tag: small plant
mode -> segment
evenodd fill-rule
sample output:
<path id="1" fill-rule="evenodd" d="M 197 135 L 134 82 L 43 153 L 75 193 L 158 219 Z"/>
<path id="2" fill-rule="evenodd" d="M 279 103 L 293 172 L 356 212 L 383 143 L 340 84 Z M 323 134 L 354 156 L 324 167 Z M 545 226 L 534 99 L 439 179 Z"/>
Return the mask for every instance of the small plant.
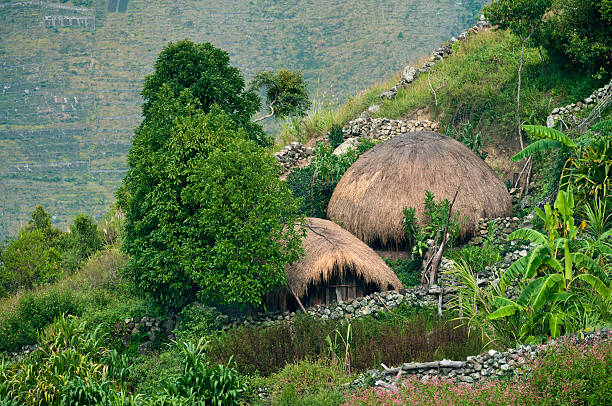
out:
<path id="1" fill-rule="evenodd" d="M 351 342 L 352 338 L 351 331 L 351 322 L 347 323 L 346 335 L 343 336 L 341 332 L 337 328 L 334 332 L 334 337 L 333 342 L 329 334 L 326 338 L 326 341 L 329 347 L 329 350 L 332 357 L 332 362 L 335 361 L 339 362 L 340 369 L 346 373 L 350 374 L 351 368 Z M 340 346 L 341 343 L 344 348 L 344 358 L 337 358 L 337 351 Z"/>
<path id="2" fill-rule="evenodd" d="M 344 135 L 343 131 L 342 126 L 341 126 L 337 124 L 333 124 L 330 129 L 329 132 L 328 136 L 330 143 L 330 144 L 334 149 L 338 147 L 339 145 L 343 143 L 344 139 Z"/>
<path id="3" fill-rule="evenodd" d="M 475 133 L 474 129 L 471 123 L 469 121 L 460 127 L 452 127 L 449 125 L 446 127 L 445 134 L 450 136 L 465 145 L 473 151 L 482 159 L 486 159 L 488 153 L 482 149 L 482 134 L 479 132 Z"/>

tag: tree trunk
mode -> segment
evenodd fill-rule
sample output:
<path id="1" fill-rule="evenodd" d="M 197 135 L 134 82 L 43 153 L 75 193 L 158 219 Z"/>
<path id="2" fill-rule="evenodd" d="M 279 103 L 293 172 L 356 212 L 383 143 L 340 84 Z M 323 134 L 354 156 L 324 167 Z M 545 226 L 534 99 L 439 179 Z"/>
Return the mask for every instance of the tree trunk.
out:
<path id="1" fill-rule="evenodd" d="M 524 150 L 524 145 L 522 135 L 521 123 L 520 114 L 520 98 L 521 90 L 522 74 L 522 70 L 524 59 L 525 42 L 528 40 L 521 37 L 521 52 L 518 73 L 517 99 L 517 106 L 516 115 L 518 130 L 518 134 L 520 145 L 521 150 Z"/>

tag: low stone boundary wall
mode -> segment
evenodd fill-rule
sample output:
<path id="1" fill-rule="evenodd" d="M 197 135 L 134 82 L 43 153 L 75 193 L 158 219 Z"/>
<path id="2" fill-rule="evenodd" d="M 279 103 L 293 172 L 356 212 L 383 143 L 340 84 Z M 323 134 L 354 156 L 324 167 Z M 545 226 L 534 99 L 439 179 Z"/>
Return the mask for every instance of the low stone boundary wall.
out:
<path id="1" fill-rule="evenodd" d="M 313 153 L 313 149 L 305 146 L 298 142 L 293 142 L 274 154 L 281 167 L 282 174 L 285 174 L 289 172 L 299 164 L 303 160 L 307 159 Z"/>
<path id="2" fill-rule="evenodd" d="M 507 237 L 513 232 L 521 228 L 532 228 L 531 222 L 532 216 L 528 216 L 522 219 L 516 217 L 494 218 L 482 218 L 478 220 L 478 233 L 469 241 L 469 245 L 481 245 L 489 238 L 495 241 L 507 241 Z M 489 235 L 490 231 L 488 227 L 492 227 L 492 235 Z"/>
<path id="3" fill-rule="evenodd" d="M 404 68 L 402 72 L 402 76 L 399 82 L 390 89 L 381 93 L 380 97 L 383 99 L 391 99 L 395 98 L 400 88 L 405 87 L 411 83 L 421 74 L 431 70 L 432 67 L 438 62 L 450 56 L 453 52 L 452 48 L 453 44 L 467 40 L 468 36 L 472 34 L 476 34 L 482 30 L 491 26 L 484 18 L 484 16 L 481 16 L 480 20 L 473 26 L 462 32 L 457 38 L 453 37 L 445 44 L 433 51 L 429 58 L 420 68 L 416 68 L 409 65 Z"/>
<path id="4" fill-rule="evenodd" d="M 553 340 L 543 345 L 522 345 L 518 348 L 512 348 L 502 352 L 490 350 L 479 355 L 467 357 L 466 361 L 455 361 L 447 360 L 419 363 L 405 363 L 399 367 L 367 371 L 354 381 L 354 385 L 361 386 L 370 379 L 374 379 L 374 386 L 394 390 L 400 378 L 412 375 L 424 381 L 436 378 L 443 378 L 459 383 L 465 383 L 470 384 L 497 377 L 516 377 L 530 373 L 532 369 L 532 361 L 544 354 L 549 347 L 567 343 L 584 342 L 591 345 L 612 339 L 612 329 L 603 328 L 603 329 L 585 335 L 584 339 L 579 339 L 576 335 L 572 335 Z"/>
<path id="5" fill-rule="evenodd" d="M 578 124 L 581 120 L 573 114 L 592 107 L 598 104 L 603 99 L 612 96 L 612 79 L 608 84 L 594 91 L 592 94 L 581 101 L 553 109 L 546 122 L 548 128 L 554 128 L 560 122 L 566 123 L 566 127 L 568 127 L 568 122 L 572 125 Z"/>

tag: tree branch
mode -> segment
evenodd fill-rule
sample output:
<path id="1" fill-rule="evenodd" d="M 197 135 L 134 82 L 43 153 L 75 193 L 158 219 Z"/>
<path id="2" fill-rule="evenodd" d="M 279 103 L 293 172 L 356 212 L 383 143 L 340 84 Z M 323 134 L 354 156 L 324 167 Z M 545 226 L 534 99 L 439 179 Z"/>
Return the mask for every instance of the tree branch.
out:
<path id="1" fill-rule="evenodd" d="M 253 120 L 253 123 L 256 123 L 264 120 L 271 117 L 275 114 L 273 105 L 277 102 L 278 99 L 276 99 L 268 106 L 271 111 L 271 113 L 262 117 Z"/>

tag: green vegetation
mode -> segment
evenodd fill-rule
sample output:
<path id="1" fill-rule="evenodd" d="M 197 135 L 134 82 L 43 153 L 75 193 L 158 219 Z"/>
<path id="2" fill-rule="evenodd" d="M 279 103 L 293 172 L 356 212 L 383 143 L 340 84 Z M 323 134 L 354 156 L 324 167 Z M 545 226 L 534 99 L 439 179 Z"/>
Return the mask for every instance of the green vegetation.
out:
<path id="1" fill-rule="evenodd" d="M 524 20 L 525 9 L 510 13 L 510 2 L 496 1 L 501 21 L 514 31 L 487 30 L 454 46 L 454 54 L 417 79 L 393 100 L 379 101 L 380 86 L 363 93 L 338 110 L 321 109 L 316 99 L 310 116 L 300 117 L 309 102 L 301 73 L 275 68 L 256 76 L 248 89 L 239 70 L 230 66 L 228 53 L 208 43 L 176 42 L 165 47 L 144 86 L 143 122 L 138 126 L 128 158 L 129 170 L 117 194 L 118 201 L 97 225 L 89 216 L 77 215 L 66 233 L 52 225 L 52 217 L 37 206 L 28 223 L 0 254 L 0 404 L 173 406 L 259 404 L 285 405 L 430 404 L 432 400 L 454 404 L 607 404 L 611 396 L 610 342 L 582 343 L 583 333 L 612 324 L 612 224 L 609 171 L 611 162 L 609 110 L 601 112 L 600 121 L 583 135 L 572 129 L 564 133 L 537 126 L 553 105 L 588 93 L 603 80 L 607 62 L 599 60 L 586 77 L 578 72 L 567 73 L 557 54 L 540 42 L 556 15 L 537 19 L 545 5 L 569 7 L 571 1 L 530 3 L 536 10 Z M 273 323 L 255 324 L 248 316 L 257 311 L 264 294 L 285 283 L 285 265 L 300 259 L 303 215 L 324 216 L 333 188 L 356 159 L 375 144 L 362 140 L 356 148 L 336 157 L 332 152 L 343 140 L 342 125 L 374 101 L 381 104 L 380 114 L 391 118 L 427 115 L 444 122 L 447 132 L 506 173 L 516 170 L 509 160 L 532 157 L 542 189 L 532 200 L 554 191 L 555 202 L 533 207 L 539 225 L 510 233 L 510 242 L 500 246 L 491 229 L 484 247 L 454 247 L 446 253 L 457 265 L 448 272 L 459 284 L 444 312 L 405 304 L 361 317 L 315 318 L 301 312 Z M 348 385 L 364 370 L 415 361 L 461 360 L 487 349 L 546 341 L 572 332 L 577 336 L 556 341 L 540 358 L 529 361 L 534 373 L 467 386 L 407 379 L 397 391 L 381 392 Z M 252 121 L 261 104 L 255 89 L 264 93 L 270 114 L 290 116 L 283 136 L 304 139 L 329 132 L 329 137 L 317 146 L 310 166 L 293 171 L 284 182 L 262 127 Z M 418 225 L 414 208 L 405 207 L 403 225 L 415 250 L 411 260 L 388 261 L 406 287 L 419 284 L 426 240 L 434 238 L 445 225 L 451 203 L 425 193 L 425 224 Z M 535 245 L 488 286 L 476 276 L 499 260 L 515 241 Z M 609 38 L 586 41 L 578 31 L 564 46 L 566 59 L 592 56 Z M 146 315 L 163 318 L 165 327 L 144 331 L 129 319 Z M 519 120 L 534 142 L 517 155 L 513 144 Z M 281 10 L 266 1 L 260 12 L 275 18 L 296 7 L 292 1 Z M 454 213 L 450 222 L 451 239 L 458 244 L 460 213 Z M 605 20 L 609 2 L 591 2 Z M 235 313 L 245 316 L 244 323 L 233 327 L 229 323 Z M 108 108 L 102 92 L 96 92 L 101 111 Z M 372 386 L 370 375 L 360 375 L 360 383 Z M 84 32 L 84 42 L 104 31 Z M 574 19 L 556 27 L 563 33 Z M 69 34 L 68 27 L 55 27 L 57 33 Z M 117 20 L 104 11 L 105 24 Z M 524 81 L 517 106 L 518 80 Z M 28 354 L 21 347 L 37 344 Z M 122 22 L 135 22 L 128 12 Z M 143 5 L 134 0 L 134 11 Z M 107 4 L 90 3 L 99 9 Z"/>
<path id="2" fill-rule="evenodd" d="M 469 386 L 458 385 L 443 381 L 425 382 L 412 378 L 402 381 L 402 385 L 398 391 L 383 392 L 372 389 L 366 389 L 346 397 L 345 406 L 383 405 L 406 404 L 420 406 L 430 405 L 432 397 L 441 404 L 482 405 L 497 405 L 501 406 L 510 404 L 523 406 L 542 405 L 568 405 L 581 404 L 594 406 L 608 403 L 611 396 L 612 383 L 610 379 L 612 348 L 612 344 L 608 341 L 590 348 L 581 343 L 569 342 L 550 348 L 540 362 L 535 363 L 533 375 L 513 380 L 498 379 L 487 383 Z"/>
<path id="3" fill-rule="evenodd" d="M 135 130 L 142 118 L 140 93 L 144 77 L 153 71 L 154 61 L 165 44 L 188 38 L 198 43 L 210 42 L 229 53 L 233 65 L 242 71 L 247 82 L 259 71 L 285 68 L 302 71 L 310 93 L 317 94 L 317 103 L 336 105 L 387 76 L 472 23 L 487 0 L 439 0 L 387 1 L 380 3 L 351 0 L 318 2 L 315 7 L 303 0 L 290 0 L 281 4 L 276 0 L 220 2 L 147 0 L 121 0 L 128 6 L 125 12 L 109 11 L 109 4 L 119 0 L 97 1 L 86 0 L 31 2 L 5 0 L 0 3 L 0 75 L 3 79 L 0 94 L 0 205 L 0 242 L 16 235 L 37 203 L 56 216 L 53 224 L 64 230 L 78 213 L 85 213 L 99 219 L 114 200 L 114 193 L 125 174 L 127 153 Z M 92 17 L 86 26 L 51 27 L 44 24 L 44 16 Z M 277 133 L 280 126 L 277 120 L 266 120 L 267 133 Z M 72 5 L 89 8 L 81 11 L 56 8 Z"/>
<path id="4" fill-rule="evenodd" d="M 423 221 L 425 225 L 420 227 L 417 223 L 418 219 L 415 216 L 415 209 L 404 207 L 402 223 L 408 236 L 408 241 L 413 254 L 420 258 L 424 257 L 427 246 L 427 240 L 440 238 L 446 227 L 446 221 L 449 216 L 450 202 L 447 198 L 436 202 L 434 194 L 426 190 L 424 201 L 424 216 Z M 448 230 L 449 237 L 447 244 L 451 247 L 459 239 L 461 228 L 460 220 L 461 216 L 460 212 L 454 210 L 449 219 Z"/>
<path id="5" fill-rule="evenodd" d="M 41 206 L 37 206 L 28 225 L 22 229 L 16 238 L 12 240 L 0 254 L 0 297 L 23 288 L 30 289 L 42 283 L 51 282 L 59 278 L 63 273 L 70 274 L 78 267 L 80 263 L 96 252 L 103 248 L 103 240 L 97 226 L 89 216 L 78 215 L 70 226 L 70 231 L 66 233 L 52 227 L 50 217 Z"/>
<path id="6" fill-rule="evenodd" d="M 302 168 L 297 168 L 290 173 L 287 178 L 287 184 L 296 199 L 300 199 L 300 211 L 303 215 L 313 217 L 326 218 L 327 208 L 335 187 L 346 171 L 357 159 L 361 155 L 375 145 L 372 140 L 361 140 L 355 149 L 350 149 L 346 153 L 339 155 L 333 155 L 334 145 L 318 144 L 314 152 L 312 161 L 309 166 Z"/>
<path id="7" fill-rule="evenodd" d="M 208 303 L 242 303 L 260 304 L 262 295 L 285 282 L 284 266 L 299 259 L 301 239 L 300 218 L 288 188 L 279 178 L 279 170 L 275 158 L 256 143 L 265 144 L 260 127 L 249 120 L 260 100 L 254 92 L 243 92 L 244 83 L 237 69 L 229 67 L 227 54 L 209 44 L 198 45 L 185 41 L 175 44 L 169 44 L 160 55 L 154 73 L 147 78 L 144 89 L 143 121 L 137 130 L 133 146 L 128 156 L 129 169 L 122 187 L 118 192 L 120 206 L 125 209 L 126 217 L 123 249 L 131 256 L 125 272 L 142 291 L 151 294 L 161 305 L 178 307 L 195 300 L 197 296 Z M 183 62 L 193 68 L 185 74 L 178 68 Z M 279 108 L 290 108 L 285 99 Z M 207 92 L 213 83 L 216 92 Z"/>
<path id="8" fill-rule="evenodd" d="M 250 87 L 255 90 L 265 89 L 267 107 L 271 112 L 267 115 L 259 118 L 255 121 L 260 121 L 273 116 L 282 119 L 295 116 L 302 117 L 310 105 L 310 101 L 302 73 L 289 71 L 285 69 L 281 69 L 276 72 L 266 71 L 260 72 L 256 74 L 251 83 Z"/>

